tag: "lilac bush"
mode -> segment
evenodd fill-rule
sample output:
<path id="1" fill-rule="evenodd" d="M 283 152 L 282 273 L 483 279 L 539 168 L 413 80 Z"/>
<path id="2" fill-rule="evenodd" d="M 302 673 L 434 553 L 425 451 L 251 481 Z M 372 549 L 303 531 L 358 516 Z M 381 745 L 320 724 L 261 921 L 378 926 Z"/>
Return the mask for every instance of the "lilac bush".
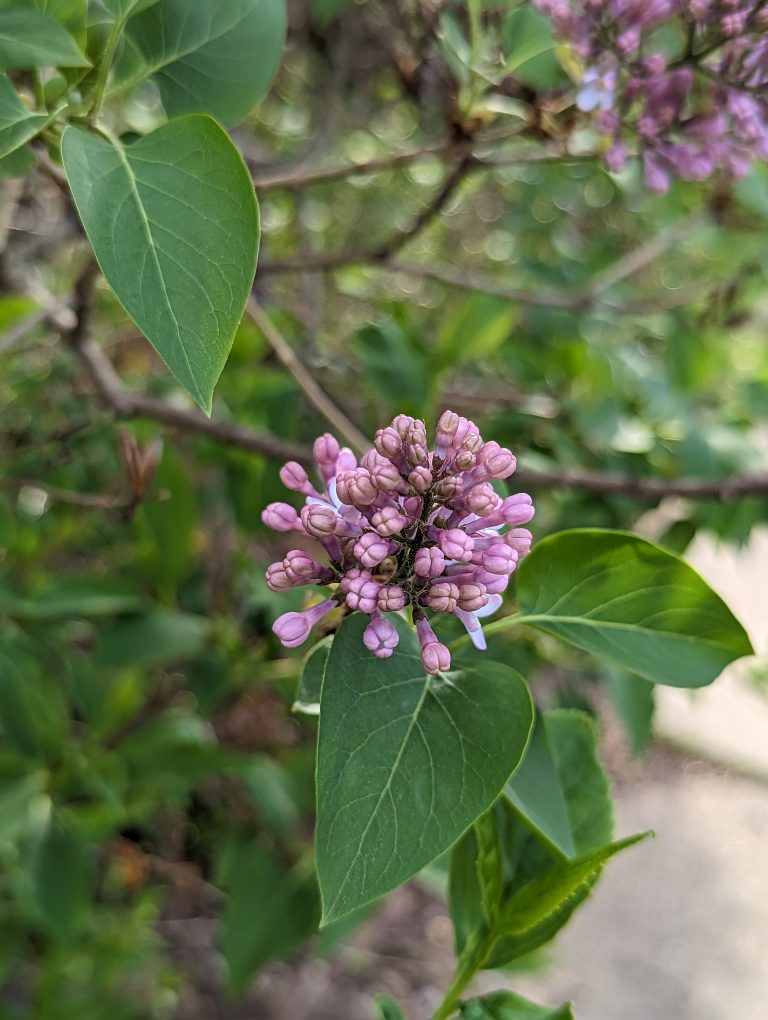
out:
<path id="1" fill-rule="evenodd" d="M 755 159 L 768 160 L 768 8 L 762 0 L 533 0 L 537 8 L 551 18 L 556 34 L 568 43 L 584 68 L 576 106 L 592 115 L 604 138 L 606 164 L 614 171 L 622 169 L 627 159 L 629 138 L 642 156 L 646 185 L 656 192 L 665 193 L 673 177 L 702 181 L 720 170 L 737 177 L 744 176 Z"/>
<path id="2" fill-rule="evenodd" d="M 402 414 L 376 433 L 374 444 L 358 464 L 353 454 L 328 433 L 316 440 L 313 451 L 322 485 L 317 489 L 299 463 L 289 461 L 280 472 L 285 487 L 306 497 L 300 512 L 286 503 L 271 503 L 263 513 L 263 521 L 279 532 L 295 531 L 320 543 L 329 564 L 320 563 L 304 550 L 294 549 L 265 572 L 270 589 L 277 592 L 308 584 L 336 586 L 332 596 L 302 612 L 285 613 L 272 628 L 284 646 L 295 647 L 305 642 L 313 626 L 338 605 L 371 616 L 362 641 L 379 659 L 391 656 L 398 642 L 397 632 L 384 614 L 411 608 L 426 671 L 433 674 L 450 668 L 450 653 L 429 624 L 428 612 L 453 614 L 464 624 L 476 648 L 486 648 L 480 619 L 497 611 L 516 564 L 531 548 L 531 532 L 522 527 L 535 515 L 530 496 L 521 492 L 501 499 L 490 483 L 510 477 L 517 467 L 514 455 L 494 441 L 484 442 L 474 422 L 446 410 L 438 421 L 434 450 L 429 451 L 425 423 Z"/>

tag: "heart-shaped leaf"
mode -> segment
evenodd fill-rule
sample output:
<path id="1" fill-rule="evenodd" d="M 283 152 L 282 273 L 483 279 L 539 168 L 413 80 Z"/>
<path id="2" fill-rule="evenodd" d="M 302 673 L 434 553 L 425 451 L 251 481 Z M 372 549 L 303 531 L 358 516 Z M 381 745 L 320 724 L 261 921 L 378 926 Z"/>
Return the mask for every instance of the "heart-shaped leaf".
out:
<path id="1" fill-rule="evenodd" d="M 114 138 L 104 139 L 71 127 L 63 135 L 62 156 L 74 199 L 102 272 L 125 308 L 177 378 L 206 412 L 210 412 L 213 388 L 223 368 L 253 280 L 259 243 L 259 216 L 251 180 L 241 158 L 225 132 L 209 116 L 192 115 L 167 124 L 128 146 Z"/>
<path id="2" fill-rule="evenodd" d="M 522 615 L 518 619 L 616 663 L 655 682 L 677 687 L 697 687 L 711 683 L 730 662 L 753 651 L 746 632 L 722 600 L 689 565 L 643 538 L 618 531 L 579 529 L 557 533 L 541 541 L 519 567 L 517 590 Z"/>
<path id="3" fill-rule="evenodd" d="M 475 667 L 432 677 L 425 675 L 413 631 L 400 619 L 394 620 L 401 642 L 390 659 L 375 659 L 361 643 L 367 619 L 357 614 L 346 621 L 336 637 L 326 667 L 321 698 L 317 775 L 317 867 L 326 923 L 387 892 L 408 879 L 460 838 L 473 821 L 495 801 L 503 786 L 522 758 L 532 725 L 532 705 L 526 683 L 513 669 L 496 662 L 481 659 Z"/>
<path id="4" fill-rule="evenodd" d="M 191 3 L 187 0 L 163 0 L 131 20 L 126 35 L 124 52 L 117 66 L 111 93 L 115 95 L 150 75 L 156 82 L 169 117 L 195 111 L 209 112 L 227 125 L 240 121 L 267 91 L 280 63 L 286 30 L 285 0 L 219 0 L 215 3 Z M 112 0 L 125 6 L 127 0 Z"/>

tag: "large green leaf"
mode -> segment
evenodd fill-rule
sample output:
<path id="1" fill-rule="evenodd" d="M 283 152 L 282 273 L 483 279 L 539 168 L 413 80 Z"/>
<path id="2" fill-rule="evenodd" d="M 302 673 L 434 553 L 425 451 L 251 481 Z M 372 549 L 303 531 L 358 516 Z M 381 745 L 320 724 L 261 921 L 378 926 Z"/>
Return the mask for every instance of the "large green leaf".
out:
<path id="1" fill-rule="evenodd" d="M 119 20 L 128 18 L 138 14 L 150 7 L 159 2 L 159 0 L 102 0 L 103 4 L 115 18 Z"/>
<path id="2" fill-rule="evenodd" d="M 253 280 L 259 243 L 258 210 L 250 178 L 241 158 L 225 132 L 208 116 L 193 115 L 171 122 L 129 146 L 116 139 L 102 139 L 75 128 L 67 128 L 62 139 L 62 157 L 77 208 L 104 275 L 122 303 L 176 377 L 206 412 L 210 412 L 213 388 L 223 368 Z"/>
<path id="3" fill-rule="evenodd" d="M 19 148 L 43 129 L 50 119 L 49 114 L 30 112 L 22 103 L 15 89 L 6 75 L 0 75 L 0 159 Z"/>
<path id="4" fill-rule="evenodd" d="M 33 871 L 36 904 L 44 926 L 59 942 L 68 943 L 73 941 L 87 922 L 87 911 L 89 903 L 89 884 L 90 864 L 86 845 L 79 831 L 65 818 L 58 814 L 54 814 L 49 827 L 37 849 L 33 862 Z"/>
<path id="5" fill-rule="evenodd" d="M 0 7 L 0 71 L 41 67 L 89 67 L 89 62 L 81 52 L 72 36 L 53 18 L 37 10 L 19 5 Z"/>
<path id="6" fill-rule="evenodd" d="M 151 75 L 158 85 L 164 106 L 169 116 L 195 111 L 209 112 L 228 125 L 242 120 L 268 89 L 280 63 L 286 28 L 285 0 L 219 0 L 215 3 L 191 3 L 187 0 L 164 0 L 131 20 L 127 30 L 125 50 L 117 66 L 113 94 L 118 92 Z"/>
<path id="7" fill-rule="evenodd" d="M 730 662 L 753 651 L 745 631 L 722 600 L 689 565 L 644 539 L 623 532 L 580 529 L 556 533 L 539 543 L 520 566 L 517 589 L 522 616 L 521 620 L 658 683 L 681 687 L 697 687 L 711 683 Z"/>
<path id="8" fill-rule="evenodd" d="M 525 681 L 513 670 L 495 661 L 479 661 L 477 667 L 428 678 L 424 673 L 413 631 L 401 619 L 394 619 L 402 640 L 391 658 L 382 660 L 368 654 L 361 642 L 367 619 L 357 614 L 346 621 L 334 641 L 326 669 L 321 698 L 317 774 L 317 865 L 326 923 L 395 888 L 452 845 L 497 796 L 522 757 L 532 725 L 532 706 Z"/>
<path id="9" fill-rule="evenodd" d="M 575 1020 L 569 1003 L 557 1008 L 552 1008 L 541 1006 L 510 991 L 500 991 L 463 1002 L 461 1006 L 461 1020 Z"/>

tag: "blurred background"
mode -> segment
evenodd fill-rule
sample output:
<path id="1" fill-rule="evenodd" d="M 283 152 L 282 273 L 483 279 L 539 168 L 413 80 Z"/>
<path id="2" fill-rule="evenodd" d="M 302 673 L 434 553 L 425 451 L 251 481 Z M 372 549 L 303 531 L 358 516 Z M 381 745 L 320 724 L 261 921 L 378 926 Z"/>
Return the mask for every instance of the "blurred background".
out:
<path id="1" fill-rule="evenodd" d="M 316 0 L 292 3 L 284 62 L 270 95 L 234 134 L 257 185 L 264 234 L 253 299 L 216 392 L 213 428 L 204 426 L 90 264 L 77 219 L 49 166 L 23 178 L 0 166 L 0 556 L 0 1017 L 63 1020 L 251 1020 L 357 1020 L 371 1015 L 371 994 L 389 991 L 415 1019 L 433 1010 L 454 966 L 440 867 L 373 908 L 317 933 L 318 909 L 311 849 L 315 719 L 291 711 L 302 658 L 279 647 L 269 628 L 278 614 L 301 605 L 301 591 L 275 597 L 264 585 L 263 568 L 288 548 L 260 524 L 261 508 L 284 495 L 277 475 L 282 460 L 324 432 L 370 435 L 400 411 L 433 421 L 446 406 L 474 418 L 484 435 L 512 448 L 537 507 L 534 536 L 579 525 L 635 529 L 692 561 L 746 624 L 758 653 L 702 692 L 662 690 L 526 631 L 499 652 L 530 678 L 539 704 L 577 706 L 599 718 L 605 762 L 615 781 L 620 832 L 654 828 L 658 837 L 619 860 L 555 947 L 508 976 L 510 986 L 545 1001 L 572 998 L 580 1020 L 761 1017 L 768 1001 L 768 790 L 768 597 L 768 523 L 767 168 L 758 165 L 745 180 L 676 184 L 665 197 L 648 193 L 637 166 L 609 175 L 586 132 L 563 150 L 547 104 L 564 79 L 544 20 L 527 6 L 498 4 L 498 38 L 518 48 L 515 76 L 475 95 L 468 122 L 460 38 L 429 2 Z M 86 327 L 129 397 L 111 404 L 67 339 Z M 120 109 L 120 130 L 147 130 L 162 119 L 158 96 L 146 85 Z M 93 308 L 85 324 L 77 296 L 93 286 Z M 446 5 L 461 29 L 463 5 Z"/>

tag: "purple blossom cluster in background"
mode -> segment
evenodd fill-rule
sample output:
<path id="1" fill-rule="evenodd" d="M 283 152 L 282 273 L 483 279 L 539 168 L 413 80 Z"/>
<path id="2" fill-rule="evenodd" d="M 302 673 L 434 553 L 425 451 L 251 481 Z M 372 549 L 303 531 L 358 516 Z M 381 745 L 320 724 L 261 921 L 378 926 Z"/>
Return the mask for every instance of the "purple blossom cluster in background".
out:
<path id="1" fill-rule="evenodd" d="M 704 180 L 720 169 L 733 176 L 744 177 L 754 160 L 768 160 L 768 4 L 763 0 L 534 0 L 534 5 L 552 20 L 556 34 L 568 43 L 585 68 L 577 100 L 580 110 L 592 113 L 607 142 L 606 161 L 611 170 L 620 171 L 626 162 L 628 135 L 642 157 L 647 187 L 657 192 L 666 192 L 674 176 L 689 180 Z"/>
<path id="2" fill-rule="evenodd" d="M 429 450 L 424 422 L 401 414 L 375 435 L 374 446 L 358 464 L 353 454 L 328 434 L 316 440 L 313 451 L 322 485 L 317 489 L 299 463 L 289 462 L 281 470 L 282 482 L 307 500 L 299 513 L 288 503 L 271 503 L 262 514 L 265 524 L 280 532 L 296 532 L 316 540 L 323 548 L 329 565 L 323 565 L 302 549 L 293 550 L 266 570 L 267 583 L 274 592 L 309 584 L 338 586 L 329 598 L 305 611 L 284 613 L 272 627 L 284 646 L 295 647 L 305 642 L 313 626 L 338 605 L 371 616 L 362 641 L 377 658 L 389 657 L 398 643 L 398 633 L 385 615 L 411 606 L 425 669 L 432 674 L 449 669 L 450 653 L 431 628 L 426 611 L 454 614 L 464 625 L 477 648 L 486 648 L 479 619 L 497 611 L 516 564 L 530 549 L 531 533 L 523 527 L 535 514 L 529 495 L 498 496 L 490 482 L 508 478 L 517 467 L 513 454 L 493 441 L 484 442 L 474 423 L 448 410 L 439 418 L 434 451 Z"/>

